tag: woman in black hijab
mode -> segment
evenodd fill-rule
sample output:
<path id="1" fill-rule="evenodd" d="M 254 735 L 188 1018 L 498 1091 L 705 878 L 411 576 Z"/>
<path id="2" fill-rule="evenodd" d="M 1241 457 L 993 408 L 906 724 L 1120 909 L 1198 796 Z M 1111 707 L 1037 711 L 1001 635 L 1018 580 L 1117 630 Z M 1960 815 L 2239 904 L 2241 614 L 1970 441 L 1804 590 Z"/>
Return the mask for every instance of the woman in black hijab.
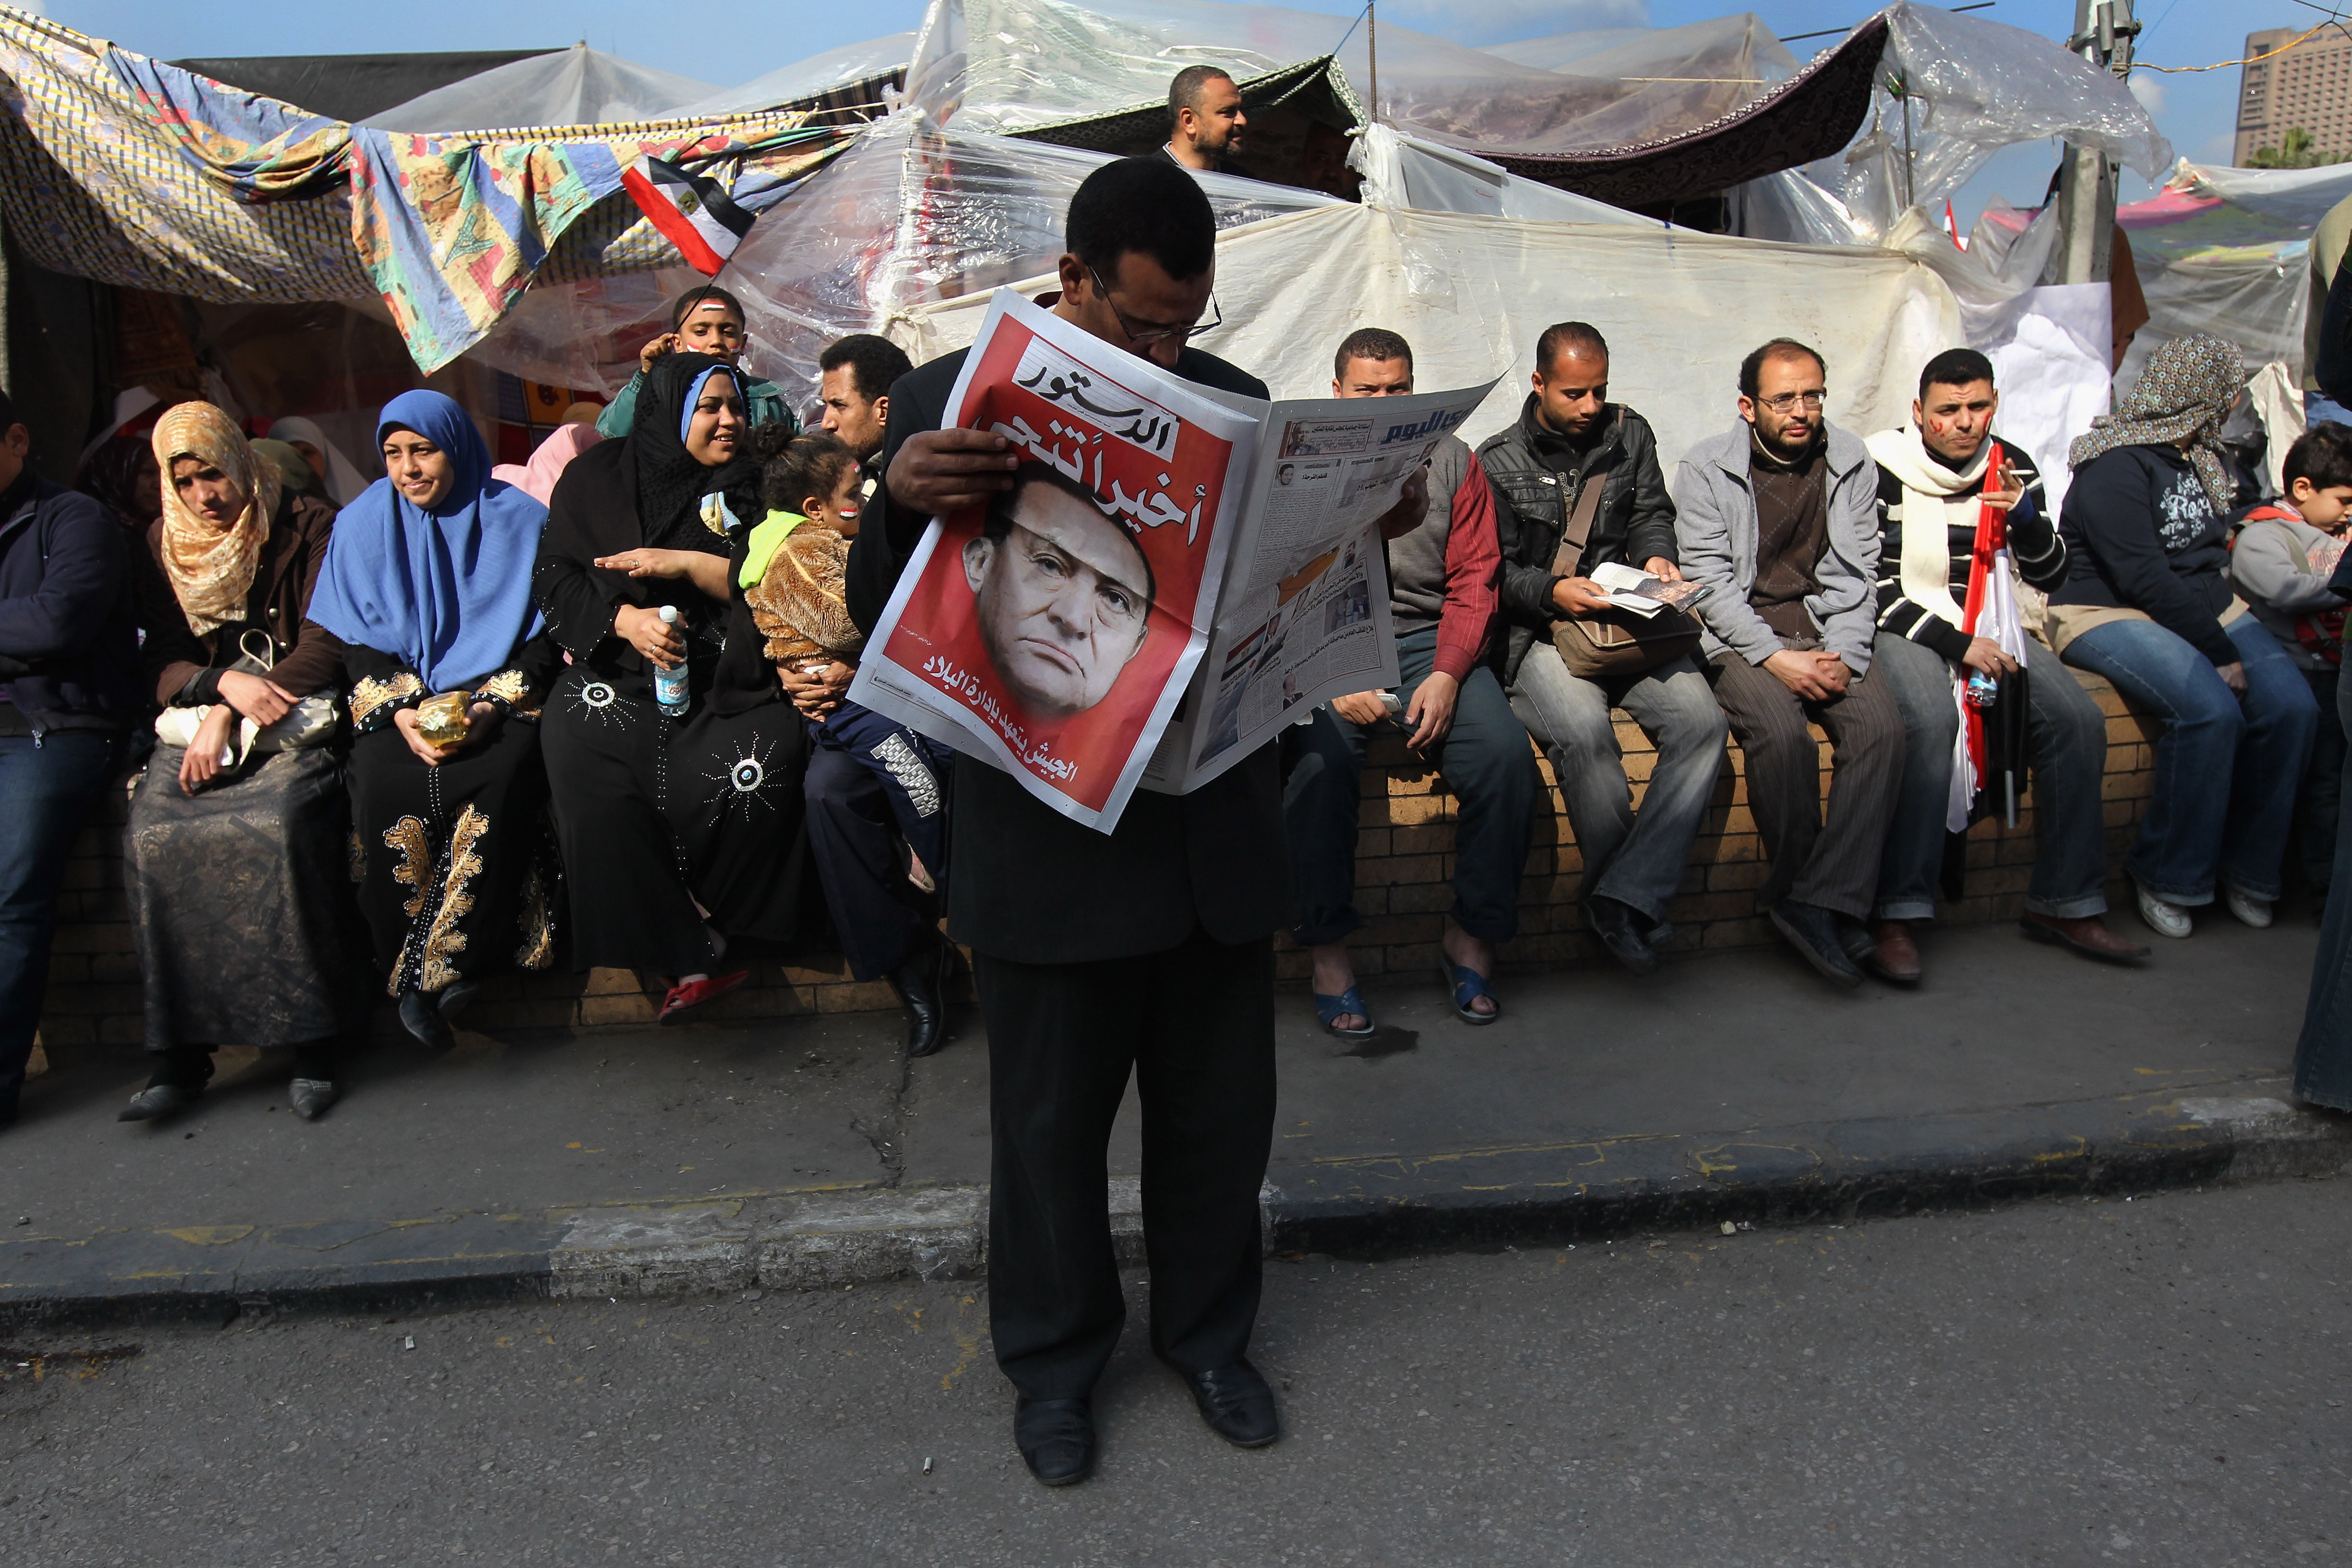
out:
<path id="1" fill-rule="evenodd" d="M 749 971 L 719 972 L 730 938 L 785 942 L 796 936 L 805 885 L 802 794 L 805 731 L 782 692 L 735 580 L 750 529 L 764 516 L 741 374 L 714 356 L 676 352 L 659 360 L 640 392 L 629 437 L 592 447 L 572 461 L 557 484 L 532 585 L 551 631 L 574 661 L 544 709 L 543 739 L 569 886 L 576 965 L 635 969 L 661 976 L 669 988 L 659 1015 L 664 1023 L 742 983 Z M 675 719 L 656 703 L 653 676 L 685 658 L 691 705 Z"/>

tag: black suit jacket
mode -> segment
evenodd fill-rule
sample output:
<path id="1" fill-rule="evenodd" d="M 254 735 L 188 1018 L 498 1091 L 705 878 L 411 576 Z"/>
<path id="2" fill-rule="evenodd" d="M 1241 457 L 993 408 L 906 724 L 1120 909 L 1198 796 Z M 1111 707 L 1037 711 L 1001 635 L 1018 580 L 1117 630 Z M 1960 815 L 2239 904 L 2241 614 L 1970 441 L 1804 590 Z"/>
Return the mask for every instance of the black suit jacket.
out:
<path id="1" fill-rule="evenodd" d="M 964 757 L 956 765 L 948 897 L 950 934 L 997 958 L 1028 963 L 1068 963 L 1135 956 L 1175 947 L 1199 925 L 1219 942 L 1236 942 L 1265 937 L 1290 921 L 1291 903 L 1276 746 L 1268 743 L 1202 789 L 1182 796 L 1135 792 L 1111 835 L 1081 826 L 1038 802 L 1003 770 Z M 877 526 L 860 529 L 847 562 L 848 605 L 858 626 L 870 634 L 929 517 L 890 501 L 885 485 Z M 911 435 L 938 429 L 968 351 L 960 351 L 915 369 L 891 386 L 882 472 Z M 1222 390 L 1265 400 L 1265 384 L 1223 361 L 1188 347 L 1175 367 L 1177 375 Z"/>

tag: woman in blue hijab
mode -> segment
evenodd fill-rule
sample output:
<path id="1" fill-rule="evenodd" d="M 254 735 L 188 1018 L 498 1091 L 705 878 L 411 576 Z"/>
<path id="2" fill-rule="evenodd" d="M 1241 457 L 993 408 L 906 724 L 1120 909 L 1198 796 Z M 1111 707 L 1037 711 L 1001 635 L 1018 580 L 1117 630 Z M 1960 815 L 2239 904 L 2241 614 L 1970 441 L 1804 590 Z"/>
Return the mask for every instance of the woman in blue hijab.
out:
<path id="1" fill-rule="evenodd" d="M 537 717 L 541 700 L 561 668 L 561 656 L 531 602 L 529 579 L 548 513 L 524 491 L 491 478 L 491 458 L 469 416 L 447 396 L 419 389 L 386 405 L 376 435 L 386 472 L 339 515 L 311 605 L 311 619 L 346 644 L 350 713 L 356 734 L 348 766 L 354 826 L 353 867 L 383 981 L 409 1033 L 436 1051 L 453 1043 L 450 1026 L 486 974 L 509 964 L 542 969 L 553 957 L 552 889 Z M 422 708 L 430 699 L 465 691 L 463 737 L 450 738 Z"/>

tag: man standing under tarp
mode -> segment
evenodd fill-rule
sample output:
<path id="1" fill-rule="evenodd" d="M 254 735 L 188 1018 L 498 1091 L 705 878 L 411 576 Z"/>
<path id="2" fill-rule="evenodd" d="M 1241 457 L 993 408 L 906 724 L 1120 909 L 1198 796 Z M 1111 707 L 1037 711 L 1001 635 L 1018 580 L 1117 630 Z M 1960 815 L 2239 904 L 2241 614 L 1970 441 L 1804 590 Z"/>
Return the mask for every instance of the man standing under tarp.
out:
<path id="1" fill-rule="evenodd" d="M 1191 169 L 1253 178 L 1248 171 L 1232 161 L 1248 124 L 1242 96 L 1231 74 L 1218 68 L 1198 64 L 1179 72 L 1171 81 L 1169 97 L 1171 137 L 1161 150 L 1162 157 Z"/>
<path id="2" fill-rule="evenodd" d="M 1001 769 L 966 759 L 957 764 L 948 882 L 950 934 L 972 946 L 990 1054 L 992 1155 L 989 1301 L 998 1363 L 1016 1388 L 1015 1443 L 1038 1480 L 1058 1486 L 1085 1479 L 1097 1455 L 1090 1395 L 1118 1340 L 1125 1312 L 1106 1207 L 1107 1142 L 1131 1070 L 1139 1089 L 1153 1352 L 1181 1375 L 1211 1428 L 1243 1447 L 1271 1444 L 1280 1432 L 1271 1389 L 1245 1358 L 1260 1297 L 1259 1201 L 1275 1106 L 1272 935 L 1290 909 L 1276 747 L 1269 744 L 1189 795 L 1137 792 L 1109 835 L 1061 816 Z M 1220 392 L 1265 398 L 1260 380 L 1186 343 L 1213 310 L 1214 222 L 1209 202 L 1189 173 L 1158 156 L 1098 167 L 1071 200 L 1057 292 L 1038 301 L 1101 341 Z M 1013 487 L 1020 457 L 992 432 L 940 427 L 968 350 L 930 362 L 891 388 L 881 526 L 860 530 L 848 563 L 848 607 L 869 634 L 930 517 L 995 501 Z M 1425 506 L 1425 485 L 1409 480 L 1400 509 Z"/>

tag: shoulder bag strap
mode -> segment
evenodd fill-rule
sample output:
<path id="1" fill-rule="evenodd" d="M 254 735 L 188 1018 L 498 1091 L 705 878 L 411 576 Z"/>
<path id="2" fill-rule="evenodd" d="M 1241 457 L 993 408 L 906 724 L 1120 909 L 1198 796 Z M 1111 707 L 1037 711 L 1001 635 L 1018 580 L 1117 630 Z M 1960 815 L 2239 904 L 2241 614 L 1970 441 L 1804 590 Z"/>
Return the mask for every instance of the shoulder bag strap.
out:
<path id="1" fill-rule="evenodd" d="M 1580 569 L 1606 482 L 1607 469 L 1588 474 L 1583 479 L 1564 528 L 1561 542 L 1551 567 L 1554 577 L 1574 577 L 1580 575 Z"/>

